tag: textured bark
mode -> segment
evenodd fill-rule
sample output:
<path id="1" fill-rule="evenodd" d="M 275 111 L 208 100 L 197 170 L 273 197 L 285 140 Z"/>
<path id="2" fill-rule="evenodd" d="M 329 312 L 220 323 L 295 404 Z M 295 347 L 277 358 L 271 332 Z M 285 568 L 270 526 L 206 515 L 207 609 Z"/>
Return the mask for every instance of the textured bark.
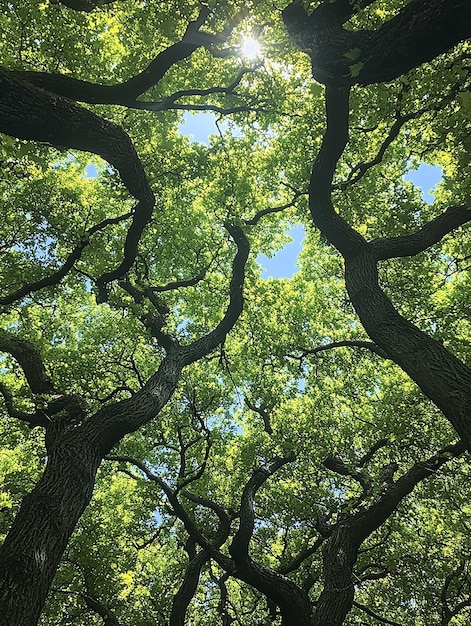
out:
<path id="1" fill-rule="evenodd" d="M 0 551 L 0 626 L 34 626 L 37 622 L 51 583 L 74 528 L 91 498 L 96 472 L 100 462 L 99 452 L 84 439 L 80 440 L 70 434 L 48 449 L 48 460 L 44 474 L 32 492 L 24 497 L 21 507 Z"/>
<path id="2" fill-rule="evenodd" d="M 373 253 L 377 261 L 416 255 L 422 252 L 434 244 L 439 242 L 444 236 L 460 226 L 465 224 L 471 220 L 471 212 L 468 207 L 461 205 L 447 208 L 441 215 L 427 223 L 424 227 L 409 235 L 390 238 L 383 238 L 372 241 L 369 246 Z"/>
<path id="3" fill-rule="evenodd" d="M 186 569 L 183 581 L 173 598 L 172 607 L 169 623 L 169 626 L 185 626 L 186 613 L 189 605 L 197 589 L 202 567 L 210 558 L 204 550 L 200 550 L 190 561 Z"/>
<path id="4" fill-rule="evenodd" d="M 309 191 L 311 216 L 314 222 L 324 235 L 341 253 L 345 260 L 345 276 L 347 289 L 352 303 L 366 331 L 374 343 L 409 375 L 444 414 L 464 441 L 471 445 L 471 370 L 443 346 L 400 315 L 378 284 L 377 259 L 388 258 L 396 252 L 399 256 L 416 253 L 435 243 L 454 228 L 470 219 L 471 213 L 466 207 L 454 207 L 416 233 L 404 237 L 379 239 L 369 243 L 334 211 L 331 196 L 331 184 L 335 168 L 348 140 L 349 118 L 349 88 L 328 87 L 326 91 L 327 128 L 320 151 L 313 167 Z"/>
<path id="5" fill-rule="evenodd" d="M 263 594 L 275 605 L 280 608 L 283 626 L 310 626 L 311 608 L 307 592 L 281 573 L 255 563 L 249 556 L 249 543 L 253 535 L 255 517 L 254 512 L 254 495 L 263 483 L 280 467 L 295 457 L 276 458 L 254 472 L 244 489 L 241 500 L 239 528 L 229 548 L 230 558 L 218 549 L 230 533 L 230 522 L 227 515 L 226 523 L 214 503 L 209 507 L 214 509 L 220 518 L 220 537 L 213 544 L 201 533 L 182 505 L 177 496 L 164 481 L 147 470 L 142 464 L 130 458 L 110 457 L 114 459 L 126 460 L 136 464 L 148 477 L 159 485 L 166 495 L 176 516 L 181 519 L 190 537 L 199 544 L 210 558 L 214 559 L 228 575 L 245 582 Z"/>
<path id="6" fill-rule="evenodd" d="M 148 182 L 141 162 L 128 135 L 118 126 L 62 97 L 49 93 L 15 77 L 12 73 L 0 69 L 0 131 L 18 138 L 46 142 L 55 146 L 79 149 L 97 154 L 107 161 L 117 169 L 124 184 L 128 190 L 139 202 L 134 209 L 134 216 L 126 237 L 122 263 L 114 270 L 106 273 L 99 279 L 102 284 L 121 277 L 130 268 L 136 257 L 138 244 L 144 229 L 152 215 L 155 199 Z"/>
<path id="7" fill-rule="evenodd" d="M 135 431 L 158 414 L 170 399 L 177 385 L 183 368 L 211 351 L 222 342 L 237 320 L 243 308 L 242 286 L 244 281 L 244 270 L 249 252 L 248 242 L 240 228 L 227 225 L 237 244 L 237 253 L 234 258 L 229 303 L 224 317 L 214 331 L 189 345 L 182 347 L 175 342 L 157 371 L 142 389 L 131 398 L 108 406 L 86 420 L 75 426 L 76 411 L 52 416 L 46 429 L 47 464 L 43 476 L 31 493 L 26 496 L 0 551 L 0 626 L 34 626 L 37 622 L 49 588 L 67 544 L 76 525 L 92 496 L 96 472 L 104 456 L 127 434 Z M 39 353 L 32 351 L 39 360 Z M 13 353 L 16 349 L 16 343 L 12 348 Z"/>
<path id="8" fill-rule="evenodd" d="M 13 356 L 20 365 L 24 373 L 32 393 L 39 394 L 47 394 L 52 393 L 54 389 L 51 380 L 47 374 L 39 352 L 31 342 L 18 338 L 12 334 L 2 330 L 0 332 L 0 351 L 6 352 Z"/>
<path id="9" fill-rule="evenodd" d="M 292 2 L 283 12 L 284 23 L 293 41 L 311 57 L 314 78 L 324 84 L 342 86 L 390 81 L 416 67 L 435 58 L 471 36 L 471 3 L 467 0 L 412 0 L 393 18 L 374 31 L 351 31 L 343 28 L 343 23 L 353 14 L 356 3 L 345 0 L 338 0 L 332 3 L 324 3 L 309 16 L 298 1 Z M 373 2 L 361 2 L 359 6 L 367 6 Z"/>
<path id="10" fill-rule="evenodd" d="M 283 575 L 268 568 L 253 562 L 249 554 L 249 545 L 253 535 L 255 520 L 255 494 L 271 475 L 284 465 L 294 460 L 294 455 L 289 457 L 278 457 L 256 470 L 244 488 L 241 500 L 239 527 L 229 547 L 229 552 L 233 559 L 235 569 L 232 575 L 248 583 L 262 593 L 280 608 L 283 626 L 309 626 L 310 622 L 311 610 L 309 599 L 305 591 Z"/>
<path id="11" fill-rule="evenodd" d="M 344 515 L 335 526 L 331 535 L 324 545 L 323 563 L 324 575 L 324 587 L 316 606 L 311 626 L 341 626 L 352 607 L 354 597 L 353 570 L 361 544 L 390 517 L 404 498 L 411 493 L 418 483 L 432 476 L 446 463 L 464 453 L 468 447 L 461 441 L 446 448 L 423 462 L 419 462 L 394 482 L 367 507 L 361 507 L 356 513 Z"/>
<path id="12" fill-rule="evenodd" d="M 471 370 L 443 346 L 407 320 L 398 312 L 379 286 L 378 277 L 375 261 L 372 255 L 366 254 L 353 259 L 346 260 L 345 274 L 348 293 L 363 326 L 373 341 L 414 380 L 428 398 L 433 401 L 451 423 L 462 439 L 471 445 Z"/>

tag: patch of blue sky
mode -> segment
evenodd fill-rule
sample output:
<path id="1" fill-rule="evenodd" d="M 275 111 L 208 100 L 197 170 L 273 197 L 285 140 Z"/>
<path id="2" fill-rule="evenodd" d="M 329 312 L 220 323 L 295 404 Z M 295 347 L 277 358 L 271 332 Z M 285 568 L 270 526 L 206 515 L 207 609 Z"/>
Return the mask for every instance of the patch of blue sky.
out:
<path id="1" fill-rule="evenodd" d="M 433 166 L 423 163 L 421 163 L 417 169 L 408 171 L 404 178 L 406 181 L 410 181 L 414 183 L 414 185 L 420 188 L 423 200 L 428 204 L 433 203 L 434 199 L 433 191 L 439 182 L 442 180 L 443 172 L 441 166 Z"/>
<path id="2" fill-rule="evenodd" d="M 85 178 L 95 178 L 98 176 L 98 172 L 97 168 L 95 164 L 91 164 L 85 167 Z"/>
<path id="3" fill-rule="evenodd" d="M 262 254 L 256 259 L 263 269 L 260 277 L 264 279 L 273 278 L 291 278 L 298 270 L 297 261 L 302 248 L 302 243 L 306 234 L 302 225 L 298 224 L 290 229 L 287 233 L 293 240 L 287 244 L 271 258 Z"/>
<path id="4" fill-rule="evenodd" d="M 216 118 L 212 112 L 203 111 L 196 114 L 185 112 L 182 120 L 178 127 L 179 132 L 184 135 L 190 137 L 191 141 L 208 145 L 209 143 L 209 137 L 217 133 Z"/>
<path id="5" fill-rule="evenodd" d="M 183 115 L 182 120 L 178 127 L 178 131 L 182 134 L 188 136 L 192 142 L 201 143 L 209 146 L 210 136 L 219 134 L 219 129 L 224 132 L 229 126 L 229 121 L 225 119 L 220 120 L 218 116 L 214 112 L 208 111 L 199 111 L 195 113 L 186 110 Z"/>

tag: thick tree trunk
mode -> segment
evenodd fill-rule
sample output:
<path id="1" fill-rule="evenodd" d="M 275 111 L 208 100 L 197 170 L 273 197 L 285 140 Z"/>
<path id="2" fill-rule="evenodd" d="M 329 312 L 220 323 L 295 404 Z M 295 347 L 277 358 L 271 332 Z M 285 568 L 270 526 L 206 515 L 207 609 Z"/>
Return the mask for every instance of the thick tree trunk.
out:
<path id="1" fill-rule="evenodd" d="M 463 440 L 471 444 L 471 370 L 439 343 L 401 316 L 379 286 L 375 259 L 371 254 L 365 254 L 346 260 L 345 273 L 347 289 L 351 300 L 364 328 L 372 340 L 417 383 L 427 397 L 431 399 L 449 420 Z"/>
<path id="2" fill-rule="evenodd" d="M 324 587 L 317 602 L 311 626 L 342 626 L 353 604 L 354 596 L 353 570 L 356 562 L 359 549 L 364 541 L 390 517 L 403 499 L 412 492 L 418 483 L 431 477 L 448 461 L 463 454 L 466 450 L 466 444 L 461 441 L 442 450 L 435 455 L 413 466 L 395 482 L 391 483 L 370 505 L 361 507 L 357 512 L 345 515 L 335 526 L 331 535 L 325 544 L 323 555 Z"/>
<path id="3" fill-rule="evenodd" d="M 324 588 L 317 602 L 311 626 L 341 626 L 352 606 L 354 595 L 354 586 L 352 580 L 352 570 L 357 558 L 358 542 L 354 540 L 353 534 L 349 524 L 340 523 L 325 545 L 323 557 L 324 583 Z"/>
<path id="4" fill-rule="evenodd" d="M 101 458 L 97 450 L 92 448 L 85 440 L 77 442 L 66 436 L 63 441 L 49 452 L 46 468 L 42 477 L 31 493 L 24 497 L 20 510 L 0 551 L 0 626 L 36 626 L 49 589 L 64 551 L 78 521 L 91 498 L 96 474 Z"/>
<path id="5" fill-rule="evenodd" d="M 92 496 L 96 472 L 104 456 L 127 434 L 135 431 L 157 416 L 170 399 L 177 386 L 183 368 L 209 353 L 220 344 L 239 318 L 243 308 L 243 295 L 244 271 L 250 248 L 243 231 L 238 227 L 227 224 L 227 228 L 237 245 L 237 252 L 234 258 L 230 286 L 230 300 L 224 316 L 213 331 L 184 347 L 168 338 L 169 344 L 167 352 L 158 369 L 142 389 L 130 398 L 107 406 L 75 427 L 73 420 L 79 416 L 71 410 L 69 417 L 60 417 L 63 412 L 51 415 L 46 428 L 46 446 L 48 458 L 44 474 L 32 492 L 26 496 L 0 551 L 0 626 L 36 626 L 48 591 L 62 556 L 75 527 Z M 2 337 L 4 349 L 18 356 L 18 349 L 9 337 Z M 29 343 L 22 341 L 23 351 Z"/>
<path id="6" fill-rule="evenodd" d="M 327 87 L 326 95 L 327 128 L 321 148 L 313 167 L 310 186 L 310 208 L 313 221 L 326 238 L 340 251 L 345 261 L 345 276 L 348 293 L 363 326 L 374 343 L 409 375 L 444 414 L 464 441 L 471 445 L 471 370 L 443 346 L 400 315 L 379 285 L 377 266 L 379 259 L 386 259 L 396 251 L 398 256 L 404 256 L 404 252 L 417 253 L 417 246 L 423 250 L 458 225 L 469 221 L 470 212 L 463 207 L 457 207 L 422 228 L 419 235 L 415 234 L 400 238 L 379 239 L 369 243 L 340 216 L 334 210 L 331 197 L 331 182 L 339 159 L 348 141 L 349 119 L 349 88 Z"/>
<path id="7" fill-rule="evenodd" d="M 350 16 L 358 11 L 356 2 L 345 0 L 337 0 L 333 2 L 325 2 L 308 15 L 297 1 L 292 3 L 283 11 L 283 18 L 287 29 L 293 41 L 311 57 L 314 78 L 322 83 L 333 86 L 346 86 L 356 84 L 368 84 L 393 80 L 425 62 L 430 61 L 471 36 L 471 2 L 467 0 L 412 0 L 393 18 L 374 31 L 355 31 L 343 29 L 343 24 Z M 359 4 L 364 7 L 373 3 L 368 0 L 362 0 Z"/>

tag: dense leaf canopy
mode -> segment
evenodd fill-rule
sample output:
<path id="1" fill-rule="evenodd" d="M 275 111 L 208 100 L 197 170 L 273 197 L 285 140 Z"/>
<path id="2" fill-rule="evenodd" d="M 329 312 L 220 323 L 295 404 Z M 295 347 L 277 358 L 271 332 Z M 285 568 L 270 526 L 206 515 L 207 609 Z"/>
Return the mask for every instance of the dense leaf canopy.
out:
<path id="1" fill-rule="evenodd" d="M 121 0 L 13 0 L 3 3 L 0 18 L 0 234 L 0 399 L 0 625 L 149 626 L 219 625 L 349 626 L 463 626 L 471 621 L 471 523 L 469 446 L 471 441 L 470 181 L 471 125 L 471 4 L 466 0 L 332 0 L 284 3 Z M 296 272 L 287 278 L 262 278 L 261 254 L 272 257 L 289 242 L 294 225 L 306 230 Z M 442 177 L 429 204 L 406 174 L 424 164 L 441 168 Z M 207 142 L 199 142 L 182 130 L 210 124 Z M 259 45 L 252 55 L 242 44 L 249 38 Z"/>

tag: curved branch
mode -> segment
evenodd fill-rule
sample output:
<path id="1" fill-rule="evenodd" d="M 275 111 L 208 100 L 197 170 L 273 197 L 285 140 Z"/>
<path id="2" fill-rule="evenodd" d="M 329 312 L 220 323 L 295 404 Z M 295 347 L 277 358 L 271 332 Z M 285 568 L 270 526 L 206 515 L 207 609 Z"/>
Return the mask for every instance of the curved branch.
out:
<path id="1" fill-rule="evenodd" d="M 196 89 L 180 90 L 165 98 L 159 102 L 152 102 L 136 101 L 128 105 L 131 108 L 141 108 L 154 111 L 159 111 L 177 108 L 191 110 L 192 105 L 176 104 L 176 101 L 185 97 L 203 97 L 218 94 L 240 96 L 234 91 L 240 83 L 245 74 L 255 72 L 260 65 L 250 67 L 245 67 L 241 68 L 232 83 L 225 87 L 220 86 L 216 86 L 205 89 Z M 200 105 L 204 107 L 206 105 Z"/>
<path id="2" fill-rule="evenodd" d="M 418 483 L 434 475 L 444 464 L 461 455 L 468 449 L 464 440 L 445 448 L 426 460 L 417 463 L 383 491 L 370 506 L 361 508 L 355 513 L 341 517 L 324 547 L 324 588 L 319 598 L 313 620 L 313 626 L 322 626 L 327 623 L 331 626 L 341 626 L 353 603 L 354 597 L 354 585 L 352 579 L 353 568 L 357 558 L 358 551 L 362 543 L 390 517 L 404 498 L 411 493 Z"/>
<path id="3" fill-rule="evenodd" d="M 18 362 L 22 369 L 32 393 L 37 394 L 51 394 L 55 391 L 51 380 L 47 374 L 40 354 L 38 350 L 31 342 L 17 337 L 3 330 L 0 330 L 0 351 L 7 352 Z"/>
<path id="4" fill-rule="evenodd" d="M 279 571 L 281 574 L 285 575 L 298 569 L 306 559 L 313 555 L 323 544 L 326 538 L 322 536 L 315 541 L 313 545 L 306 548 L 299 553 L 290 563 L 285 566 L 280 568 Z"/>
<path id="5" fill-rule="evenodd" d="M 216 545 L 210 542 L 198 529 L 182 505 L 174 492 L 165 481 L 148 469 L 146 465 L 133 457 L 109 455 L 105 457 L 106 460 L 131 463 L 141 470 L 149 480 L 156 483 L 162 490 L 165 494 L 175 514 L 183 523 L 187 532 L 205 551 L 208 555 L 212 558 L 226 571 L 233 573 L 234 568 L 230 559 L 221 553 Z"/>
<path id="6" fill-rule="evenodd" d="M 125 106 L 136 99 L 140 95 L 158 83 L 172 66 L 191 55 L 198 47 L 219 41 L 219 36 L 206 33 L 199 32 L 200 27 L 211 11 L 205 7 L 194 22 L 190 22 L 181 40 L 160 52 L 143 71 L 122 83 L 114 85 L 105 85 L 93 83 L 63 75 L 40 72 L 24 71 L 12 71 L 13 76 L 54 94 L 77 101 L 95 104 L 120 104 Z"/>
<path id="7" fill-rule="evenodd" d="M 139 202 L 133 209 L 134 217 L 125 239 L 122 263 L 113 271 L 103 274 L 98 281 L 101 285 L 121 277 L 131 266 L 135 259 L 138 243 L 145 227 L 152 215 L 155 199 L 146 177 L 142 164 L 128 135 L 118 126 L 66 99 L 47 92 L 17 78 L 10 72 L 0 69 L 0 131 L 18 138 L 45 142 L 57 146 L 65 146 L 98 154 L 118 170 L 122 181 L 128 190 Z"/>
<path id="8" fill-rule="evenodd" d="M 344 0 L 332 3 L 324 2 L 308 16 L 301 3 L 295 0 L 282 11 L 285 25 L 292 39 L 311 59 L 314 78 L 324 84 L 334 86 L 363 85 L 393 80 L 424 63 L 434 59 L 471 35 L 471 4 L 466 0 L 412 0 L 401 9 L 398 14 L 374 31 L 362 30 L 357 31 L 347 30 L 342 27 L 343 23 L 362 6 L 366 6 L 372 2 L 355 3 Z"/>
<path id="9" fill-rule="evenodd" d="M 169 626 L 185 626 L 186 613 L 197 589 L 202 568 L 209 559 L 208 555 L 204 550 L 200 550 L 190 561 L 186 568 L 183 580 L 173 598 L 171 612 L 169 620 Z"/>
<path id="10" fill-rule="evenodd" d="M 268 207 L 257 212 L 253 218 L 243 221 L 247 225 L 255 225 L 266 215 L 281 212 L 288 208 L 295 206 L 297 200 L 301 195 L 307 195 L 303 192 L 297 191 L 291 201 L 283 205 L 276 207 Z"/>
<path id="11" fill-rule="evenodd" d="M 262 419 L 264 425 L 264 429 L 267 434 L 272 435 L 273 433 L 273 429 L 271 425 L 270 415 L 266 408 L 262 404 L 261 406 L 257 406 L 248 399 L 245 395 L 244 401 L 248 408 L 259 415 Z"/>
<path id="12" fill-rule="evenodd" d="M 0 297 L 0 304 L 7 305 L 12 303 L 30 294 L 38 291 L 46 287 L 56 285 L 67 275 L 74 265 L 81 257 L 83 251 L 90 242 L 90 237 L 98 231 L 103 229 L 110 224 L 116 224 L 132 216 L 132 212 L 118 217 L 106 219 L 90 228 L 84 234 L 81 240 L 74 248 L 67 258 L 63 265 L 55 272 L 37 281 L 27 283 L 7 296 Z"/>
<path id="13" fill-rule="evenodd" d="M 13 396 L 9 389 L 0 381 L 0 392 L 3 396 L 7 410 L 9 416 L 29 424 L 31 428 L 38 426 L 46 427 L 50 421 L 47 416 L 43 411 L 38 411 L 33 414 L 28 414 L 14 408 L 13 401 Z"/>
<path id="14" fill-rule="evenodd" d="M 140 103 L 135 99 L 160 82 L 171 67 L 188 57 L 199 48 L 219 43 L 225 39 L 237 22 L 237 18 L 233 21 L 228 29 L 224 29 L 221 33 L 211 34 L 199 30 L 212 11 L 207 7 L 203 7 L 195 20 L 189 23 L 182 39 L 159 53 L 143 71 L 120 84 L 110 85 L 99 84 L 62 75 L 43 72 L 23 71 L 18 70 L 11 73 L 16 77 L 49 92 L 72 100 L 94 104 L 112 104 L 132 107 Z"/>
<path id="15" fill-rule="evenodd" d="M 315 348 L 307 349 L 300 348 L 303 357 L 309 355 L 316 355 L 324 351 L 341 347 L 357 347 L 371 351 L 384 359 L 388 359 L 388 354 L 373 342 L 358 340 L 341 340 L 343 341 L 338 341 L 320 345 Z"/>
<path id="16" fill-rule="evenodd" d="M 428 398 L 434 402 L 452 424 L 461 438 L 471 443 L 471 369 L 453 355 L 439 342 L 433 339 L 401 315 L 380 287 L 377 266 L 378 251 L 336 213 L 332 204 L 330 187 L 334 170 L 347 142 L 349 113 L 348 88 L 326 87 L 327 127 L 320 150 L 313 167 L 310 189 L 310 206 L 312 219 L 324 235 L 341 253 L 345 261 L 345 277 L 347 290 L 351 301 L 369 337 L 382 350 L 414 380 Z M 432 226 L 424 227 L 421 234 L 427 244 L 442 236 L 450 229 L 449 223 L 468 221 L 469 217 L 468 210 L 458 207 L 445 216 L 431 222 Z M 417 250 L 417 243 L 413 237 L 400 240 L 399 250 Z"/>
<path id="17" fill-rule="evenodd" d="M 195 341 L 191 344 L 182 348 L 182 352 L 185 364 L 187 365 L 206 355 L 223 342 L 228 332 L 232 329 L 242 312 L 244 303 L 243 292 L 243 287 L 245 276 L 245 267 L 250 250 L 250 246 L 247 237 L 241 228 L 226 222 L 225 226 L 237 246 L 237 252 L 233 260 L 231 281 L 229 287 L 230 299 L 224 316 L 215 329 L 203 337 Z"/>
<path id="18" fill-rule="evenodd" d="M 464 205 L 449 207 L 440 215 L 429 222 L 416 232 L 409 235 L 391 238 L 382 238 L 374 240 L 370 242 L 370 247 L 377 261 L 387 260 L 387 259 L 410 256 L 414 256 L 424 251 L 431 246 L 439 242 L 442 238 L 453 230 L 465 224 L 471 220 L 471 210 Z"/>
<path id="19" fill-rule="evenodd" d="M 110 4 L 116 1 L 114 0 L 51 0 L 51 4 L 61 4 L 71 9 L 82 12 L 90 12 L 99 7 L 105 4 Z"/>
<path id="20" fill-rule="evenodd" d="M 362 611 L 379 622 L 380 622 L 389 626 L 403 626 L 397 622 L 389 620 L 380 616 L 369 608 L 355 601 L 354 600 L 353 605 L 354 606 Z"/>
<path id="21" fill-rule="evenodd" d="M 120 623 L 114 613 L 108 609 L 99 601 L 94 597 L 93 597 L 88 594 L 80 594 L 84 601 L 88 609 L 89 609 L 102 618 L 104 626 L 120 626 Z"/>
<path id="22" fill-rule="evenodd" d="M 363 490 L 363 493 L 360 499 L 369 492 L 371 491 L 371 479 L 364 474 L 361 470 L 350 470 L 341 458 L 337 456 L 328 457 L 323 460 L 323 465 L 328 469 L 342 476 L 348 476 L 360 484 Z"/>
<path id="23" fill-rule="evenodd" d="M 165 285 L 161 286 L 150 287 L 148 290 L 150 292 L 161 293 L 167 291 L 175 290 L 184 287 L 188 287 L 193 286 L 197 284 L 205 278 L 207 270 L 205 267 L 201 272 L 192 278 L 190 279 L 184 279 L 170 282 Z"/>
<path id="24" fill-rule="evenodd" d="M 233 558 L 237 565 L 245 564 L 249 561 L 248 547 L 253 535 L 255 518 L 254 503 L 254 498 L 257 491 L 266 481 L 271 476 L 281 467 L 286 464 L 292 462 L 295 458 L 294 453 L 287 457 L 277 457 L 255 471 L 243 490 L 240 509 L 240 522 L 239 527 L 229 547 L 229 552 Z"/>
<path id="25" fill-rule="evenodd" d="M 347 224 L 335 211 L 331 199 L 331 188 L 333 176 L 339 159 L 347 145 L 349 130 L 349 88 L 342 88 L 326 87 L 326 108 L 327 126 L 320 149 L 313 166 L 309 189 L 309 203 L 312 220 L 325 236 L 341 253 L 344 258 L 353 257 L 365 251 L 367 247 L 366 240 L 356 231 Z"/>
<path id="26" fill-rule="evenodd" d="M 169 342 L 166 355 L 158 369 L 150 378 L 145 385 L 130 398 L 104 407 L 84 425 L 95 443 L 104 456 L 126 434 L 133 432 L 155 417 L 167 403 L 176 388 L 183 368 L 209 353 L 221 343 L 237 321 L 243 309 L 243 287 L 245 275 L 245 265 L 249 252 L 249 245 L 244 233 L 240 227 L 226 225 L 237 245 L 237 252 L 233 260 L 229 302 L 224 317 L 213 331 L 185 346 L 180 346 L 176 341 Z"/>
<path id="27" fill-rule="evenodd" d="M 365 454 L 359 459 L 358 463 L 358 467 L 362 468 L 370 462 L 377 451 L 389 444 L 389 440 L 386 438 L 382 438 L 375 442 Z"/>

